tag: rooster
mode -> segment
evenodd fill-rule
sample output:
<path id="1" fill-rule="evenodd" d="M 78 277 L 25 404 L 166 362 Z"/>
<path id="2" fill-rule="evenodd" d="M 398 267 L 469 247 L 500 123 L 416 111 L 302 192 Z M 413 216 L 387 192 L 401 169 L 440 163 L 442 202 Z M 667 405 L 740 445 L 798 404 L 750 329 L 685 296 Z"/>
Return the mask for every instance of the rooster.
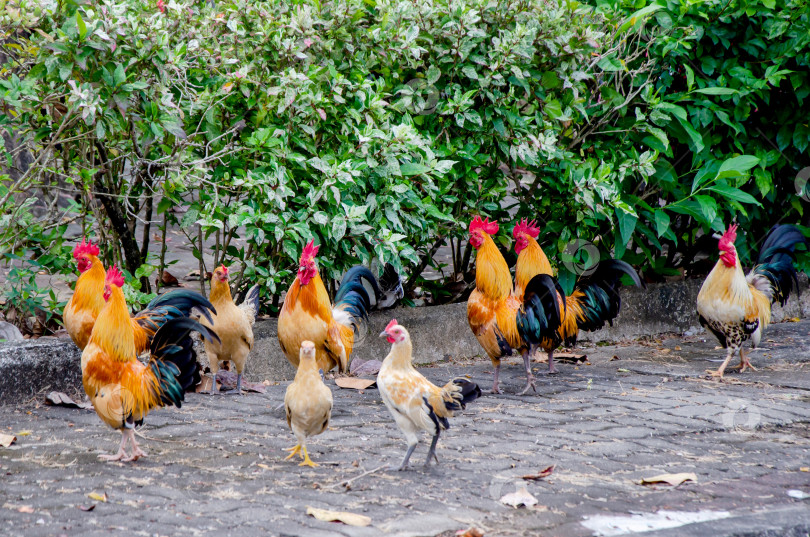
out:
<path id="1" fill-rule="evenodd" d="M 105 283 L 105 270 L 98 256 L 99 248 L 90 241 L 84 239 L 74 249 L 74 257 L 77 261 L 80 273 L 73 295 L 65 308 L 63 316 L 66 329 L 71 338 L 80 349 L 85 348 L 97 318 L 105 304 L 102 296 Z M 145 309 L 130 319 L 138 353 L 144 352 L 150 349 L 151 341 L 158 329 L 170 319 L 188 316 L 195 307 L 202 315 L 210 320 L 211 316 L 208 310 L 211 305 L 203 296 L 190 290 L 176 289 L 152 299 Z"/>
<path id="2" fill-rule="evenodd" d="M 619 291 L 622 275 L 627 274 L 632 279 L 635 285 L 641 287 L 645 286 L 634 269 L 628 264 L 619 260 L 610 259 L 601 262 L 593 268 L 591 273 L 578 280 L 572 294 L 566 297 L 561 289 L 557 288 L 557 300 L 563 313 L 561 322 L 556 335 L 535 343 L 548 354 L 549 374 L 556 373 L 553 357 L 554 350 L 563 342 L 569 346 L 575 346 L 579 330 L 592 331 L 600 329 L 607 323 L 611 323 L 618 316 L 621 305 Z M 515 271 L 515 293 L 518 298 L 522 299 L 532 279 L 539 274 L 553 275 L 552 268 L 546 255 L 535 239 L 540 233 L 534 221 L 530 222 L 524 219 L 513 227 L 513 236 L 515 240 L 515 251 L 518 255 Z"/>
<path id="3" fill-rule="evenodd" d="M 102 295 L 105 283 L 105 270 L 99 258 L 99 248 L 90 241 L 83 238 L 81 242 L 74 247 L 73 256 L 77 262 L 80 275 L 76 283 L 74 293 L 64 309 L 63 319 L 66 330 L 76 345 L 83 350 L 86 346 L 96 320 L 105 304 Z"/>
<path id="4" fill-rule="evenodd" d="M 185 390 L 199 382 L 199 368 L 192 346 L 191 331 L 197 331 L 207 340 L 217 340 L 216 334 L 189 317 L 173 317 L 162 324 L 151 339 L 149 362 L 145 364 L 138 360 L 135 334 L 132 330 L 131 320 L 122 289 L 124 277 L 114 265 L 107 271 L 103 291 L 103 298 L 106 304 L 96 320 L 89 341 L 82 354 L 81 362 L 83 386 L 99 417 L 113 428 L 121 431 L 121 443 L 116 455 L 100 455 L 101 459 L 113 461 L 133 461 L 145 455 L 135 440 L 134 427 L 140 424 L 151 409 L 173 404 L 180 408 Z M 127 453 L 127 443 L 132 450 Z"/>
<path id="5" fill-rule="evenodd" d="M 711 375 L 722 379 L 725 370 L 734 354 L 739 350 L 740 358 L 740 373 L 749 368 L 755 371 L 741 345 L 750 338 L 755 349 L 758 345 L 763 331 L 771 321 L 771 304 L 777 300 L 784 306 L 794 285 L 798 286 L 797 272 L 794 266 L 794 253 L 796 246 L 807 243 L 804 235 L 794 225 L 779 225 L 772 229 L 763 245 L 756 264 L 746 276 L 741 267 L 735 247 L 737 225 L 731 225 L 719 240 L 720 258 L 702 285 L 697 298 L 697 308 L 700 323 L 712 332 L 727 351 L 726 358 L 717 371 L 710 371 Z"/>
<path id="6" fill-rule="evenodd" d="M 381 293 L 377 280 L 368 268 L 356 265 L 345 274 L 337 291 L 334 306 L 330 303 L 329 296 L 318 272 L 315 260 L 319 248 L 311 239 L 304 249 L 300 258 L 297 276 L 286 295 L 278 320 L 278 336 L 281 348 L 292 365 L 298 368 L 299 352 L 303 341 L 315 342 L 317 367 L 327 373 L 336 366 L 341 374 L 347 372 L 356 334 L 367 319 L 370 306 L 370 297 L 363 283 L 364 279 L 370 284 L 375 295 L 379 297 Z"/>
<path id="7" fill-rule="evenodd" d="M 406 454 L 398 470 L 406 469 L 419 440 L 419 432 L 426 431 L 432 435 L 432 441 L 428 453 L 425 466 L 429 465 L 432 459 L 439 460 L 435 452 L 440 432 L 449 428 L 448 418 L 452 417 L 455 411 L 463 410 L 467 404 L 481 396 L 481 391 L 477 384 L 462 378 L 453 379 L 441 388 L 434 385 L 412 366 L 412 344 L 409 333 L 394 318 L 380 335 L 392 344 L 391 351 L 384 360 L 377 377 L 377 384 L 382 399 L 406 439 L 408 446 Z"/>
<path id="8" fill-rule="evenodd" d="M 331 391 L 325 384 L 316 363 L 316 351 L 314 343 L 310 341 L 302 341 L 299 357 L 299 365 L 293 382 L 287 387 L 284 400 L 287 422 L 298 442 L 296 446 L 290 449 L 291 453 L 286 459 L 290 459 L 298 453 L 303 460 L 299 465 L 314 467 L 319 465 L 311 461 L 306 448 L 306 439 L 311 436 L 317 435 L 323 432 L 328 426 L 331 414 L 333 400 Z"/>
<path id="9" fill-rule="evenodd" d="M 512 355 L 513 350 L 518 350 L 522 355 L 528 381 L 521 395 L 531 388 L 536 390 L 530 364 L 530 355 L 537 342 L 556 337 L 561 320 L 561 309 L 556 296 L 562 294 L 558 283 L 549 275 L 537 275 L 528 282 L 524 293 L 519 297 L 515 295 L 510 272 L 506 262 L 491 237 L 499 231 L 498 222 L 483 220 L 477 215 L 469 226 L 471 245 L 477 249 L 475 278 L 476 286 L 468 299 L 467 308 L 468 322 L 474 334 L 490 358 L 495 368 L 492 393 L 499 393 L 499 374 L 502 357 Z"/>
<path id="10" fill-rule="evenodd" d="M 214 270 L 211 280 L 211 290 L 209 298 L 216 311 L 213 317 L 213 323 L 207 323 L 206 319 L 201 319 L 202 324 L 214 330 L 222 342 L 206 342 L 205 347 L 213 380 L 210 394 L 218 393 L 216 378 L 220 361 L 232 361 L 237 372 L 237 385 L 234 393 L 241 393 L 242 376 L 247 358 L 254 344 L 253 325 L 259 309 L 259 286 L 255 285 L 249 289 L 242 303 L 237 307 L 233 301 L 229 284 L 229 270 L 223 265 Z"/>

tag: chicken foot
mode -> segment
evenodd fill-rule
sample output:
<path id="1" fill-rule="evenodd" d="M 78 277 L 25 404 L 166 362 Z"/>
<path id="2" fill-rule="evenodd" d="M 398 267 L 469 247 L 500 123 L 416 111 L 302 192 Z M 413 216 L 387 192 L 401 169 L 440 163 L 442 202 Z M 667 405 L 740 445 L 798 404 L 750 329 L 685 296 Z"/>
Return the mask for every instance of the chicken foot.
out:
<path id="1" fill-rule="evenodd" d="M 749 367 L 753 372 L 758 370 L 750 362 L 749 358 L 745 354 L 743 349 L 741 346 L 740 351 L 740 364 L 738 367 L 740 373 L 744 372 Z"/>
<path id="2" fill-rule="evenodd" d="M 532 373 L 530 361 L 530 352 L 527 350 L 522 353 L 523 359 L 527 377 L 527 382 L 526 386 L 518 395 L 524 395 L 528 392 L 530 388 L 536 393 L 535 379 Z"/>
<path id="3" fill-rule="evenodd" d="M 410 458 L 416 448 L 418 441 L 413 444 L 408 446 L 408 449 L 402 462 L 400 466 L 395 469 L 398 471 L 402 471 L 406 469 L 408 465 Z M 392 468 L 393 470 L 393 465 Z"/>
<path id="4" fill-rule="evenodd" d="M 307 450 L 306 445 L 302 443 L 301 447 L 302 457 L 304 460 L 298 466 L 308 466 L 313 468 L 319 466 L 319 464 L 312 461 L 309 456 Z"/>
<path id="5" fill-rule="evenodd" d="M 438 428 L 436 433 L 433 437 L 428 453 L 427 458 L 425 463 L 425 467 L 428 467 L 430 465 L 431 459 L 435 459 L 437 464 L 439 464 L 439 461 L 435 451 L 439 437 L 440 432 Z"/>
<path id="6" fill-rule="evenodd" d="M 555 366 L 553 359 L 553 350 L 551 350 L 547 352 L 548 358 L 548 363 L 549 365 L 548 370 L 548 374 L 555 374 L 558 372 Z"/>
<path id="7" fill-rule="evenodd" d="M 292 458 L 296 455 L 300 455 L 301 450 L 301 446 L 302 445 L 298 444 L 297 445 L 291 448 L 286 448 L 283 450 L 288 451 L 291 453 L 283 460 L 288 460 Z"/>
<path id="8" fill-rule="evenodd" d="M 717 371 L 707 370 L 708 373 L 713 377 L 718 377 L 721 381 L 723 378 L 724 372 L 734 354 L 736 349 L 732 347 L 729 347 L 726 358 Z"/>
<path id="9" fill-rule="evenodd" d="M 145 452 L 141 450 L 135 438 L 134 429 L 126 428 L 121 431 L 121 441 L 118 452 L 114 455 L 99 455 L 99 459 L 111 462 L 117 461 L 124 462 L 128 462 L 137 461 L 139 458 L 148 456 Z M 132 448 L 130 456 L 128 455 L 125 448 L 128 442 Z"/>
<path id="10" fill-rule="evenodd" d="M 493 385 L 493 389 L 486 393 L 493 394 L 500 394 L 499 385 L 499 373 L 501 365 L 500 362 L 495 366 L 494 374 Z"/>

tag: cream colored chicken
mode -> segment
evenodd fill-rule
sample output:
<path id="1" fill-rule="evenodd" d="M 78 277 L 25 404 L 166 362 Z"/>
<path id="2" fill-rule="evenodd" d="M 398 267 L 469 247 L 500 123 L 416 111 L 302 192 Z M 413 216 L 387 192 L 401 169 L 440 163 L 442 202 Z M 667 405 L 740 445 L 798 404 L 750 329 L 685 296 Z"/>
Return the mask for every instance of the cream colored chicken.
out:
<path id="1" fill-rule="evenodd" d="M 377 378 L 377 383 L 382 399 L 408 442 L 408 450 L 398 470 L 405 470 L 408 466 L 409 460 L 419 440 L 419 433 L 426 430 L 433 436 L 426 461 L 426 467 L 434 457 L 438 461 L 435 451 L 441 430 L 449 429 L 448 418 L 453 417 L 454 412 L 465 408 L 465 405 L 481 396 L 481 391 L 477 384 L 462 378 L 453 379 L 441 388 L 433 384 L 413 367 L 412 360 L 412 344 L 409 333 L 393 319 L 380 335 L 392 343 L 392 350 L 384 360 Z"/>
<path id="2" fill-rule="evenodd" d="M 229 270 L 223 265 L 214 270 L 211 281 L 210 303 L 215 304 L 216 312 L 213 316 L 213 323 L 209 323 L 206 319 L 199 320 L 202 324 L 211 328 L 219 335 L 221 342 L 205 342 L 205 348 L 209 361 L 213 381 L 210 393 L 218 393 L 216 378 L 219 367 L 219 362 L 230 361 L 237 371 L 237 385 L 234 393 L 241 393 L 242 376 L 248 356 L 254 344 L 253 326 L 259 307 L 259 290 L 258 285 L 252 287 L 248 292 L 243 302 L 238 306 L 233 301 L 229 284 Z"/>
<path id="3" fill-rule="evenodd" d="M 307 438 L 320 434 L 328 427 L 333 402 L 331 390 L 325 385 L 316 361 L 316 349 L 314 343 L 310 341 L 302 341 L 299 353 L 299 363 L 296 375 L 292 383 L 287 388 L 284 400 L 287 422 L 298 442 L 295 447 L 288 449 L 292 453 L 285 459 L 289 459 L 298 454 L 303 460 L 299 466 L 319 466 L 311 460 L 308 454 L 306 446 Z"/>

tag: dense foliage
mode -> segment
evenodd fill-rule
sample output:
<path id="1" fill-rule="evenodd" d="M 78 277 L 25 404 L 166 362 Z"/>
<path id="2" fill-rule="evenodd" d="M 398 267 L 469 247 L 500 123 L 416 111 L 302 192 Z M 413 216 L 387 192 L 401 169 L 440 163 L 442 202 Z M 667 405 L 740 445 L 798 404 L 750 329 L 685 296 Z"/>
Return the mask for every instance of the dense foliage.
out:
<path id="1" fill-rule="evenodd" d="M 653 279 L 690 265 L 704 233 L 736 218 L 759 237 L 763 228 L 781 218 L 794 222 L 806 215 L 793 187 L 808 146 L 808 14 L 803 2 L 722 2 L 638 4 L 551 2 L 537 0 L 260 2 L 253 0 L 199 2 L 106 0 L 91 4 L 52 0 L 21 3 L 1 14 L 6 60 L 0 85 L 0 123 L 17 149 L 7 157 L 10 167 L 29 151 L 33 161 L 0 178 L 0 252 L 7 258 L 38 259 L 37 269 L 69 274 L 71 238 L 64 235 L 70 221 L 101 240 L 107 261 L 119 260 L 137 278 L 133 299 L 153 290 L 145 277 L 165 266 L 166 228 L 181 226 L 201 261 L 203 238 L 214 238 L 214 262 L 245 261 L 239 284 L 260 281 L 271 309 L 294 276 L 295 261 L 310 236 L 322 244 L 320 266 L 330 286 L 350 264 L 378 260 L 406 270 L 409 291 L 421 286 L 436 301 L 457 299 L 469 288 L 472 252 L 464 233 L 471 214 L 486 214 L 502 220 L 504 248 L 515 217 L 539 218 L 547 252 L 560 260 L 560 279 L 569 288 L 575 279 L 566 262 L 578 238 L 594 242 L 602 253 L 631 260 Z M 440 267 L 444 279 L 427 283 L 421 276 L 441 244 L 452 246 L 452 266 Z M 149 245 L 158 232 L 163 252 L 152 256 Z"/>

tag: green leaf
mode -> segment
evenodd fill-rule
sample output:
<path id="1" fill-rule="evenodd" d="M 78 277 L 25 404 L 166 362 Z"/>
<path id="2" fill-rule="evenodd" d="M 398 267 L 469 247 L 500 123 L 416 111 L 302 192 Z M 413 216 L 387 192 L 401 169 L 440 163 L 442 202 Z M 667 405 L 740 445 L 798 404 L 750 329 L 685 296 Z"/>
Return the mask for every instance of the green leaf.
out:
<path id="1" fill-rule="evenodd" d="M 76 21 L 79 33 L 79 39 L 83 41 L 87 33 L 87 27 L 82 18 L 78 9 L 76 12 Z"/>
<path id="2" fill-rule="evenodd" d="M 431 168 L 420 163 L 411 162 L 401 163 L 400 167 L 401 173 L 405 176 L 411 176 L 424 174 L 430 171 Z"/>
<path id="3" fill-rule="evenodd" d="M 118 64 L 115 69 L 113 75 L 113 79 L 115 86 L 119 86 L 126 82 L 126 76 L 124 68 L 122 64 Z"/>
<path id="4" fill-rule="evenodd" d="M 656 226 L 656 232 L 659 238 L 663 236 L 669 229 L 671 220 L 669 215 L 662 209 L 656 209 L 654 215 L 655 222 Z"/>
<path id="5" fill-rule="evenodd" d="M 724 198 L 742 203 L 761 206 L 761 203 L 755 198 L 749 194 L 739 189 L 730 186 L 724 183 L 716 183 L 706 189 L 717 193 L 723 196 Z"/>
<path id="6" fill-rule="evenodd" d="M 692 93 L 699 93 L 709 95 L 731 95 L 739 93 L 739 91 L 735 89 L 722 87 L 708 87 L 694 90 Z"/>
<path id="7" fill-rule="evenodd" d="M 761 162 L 759 158 L 751 155 L 742 155 L 725 160 L 720 167 L 716 179 L 720 179 L 745 175 L 746 172 Z"/>
<path id="8" fill-rule="evenodd" d="M 428 215 L 434 218 L 450 222 L 454 222 L 455 221 L 452 216 L 443 213 L 437 208 L 433 205 L 427 204 L 425 208 Z"/>
<path id="9" fill-rule="evenodd" d="M 338 216 L 333 219 L 332 228 L 331 238 L 336 241 L 341 240 L 345 235 L 347 227 L 346 219 L 342 216 Z"/>
<path id="10" fill-rule="evenodd" d="M 623 244 L 627 244 L 632 236 L 634 230 L 638 219 L 636 215 L 628 212 L 623 209 L 616 207 L 615 212 L 618 221 L 620 234 Z"/>
<path id="11" fill-rule="evenodd" d="M 710 196 L 704 195 L 696 195 L 695 200 L 699 204 L 704 223 L 710 225 L 714 220 L 717 214 L 717 203 L 715 199 Z"/>
<path id="12" fill-rule="evenodd" d="M 617 58 L 613 56 L 604 56 L 597 62 L 597 66 L 601 69 L 606 72 L 612 72 L 621 71 L 625 70 L 623 63 Z"/>
<path id="13" fill-rule="evenodd" d="M 636 11 L 619 27 L 618 31 L 621 33 L 627 31 L 630 27 L 634 27 L 642 22 L 651 14 L 659 10 L 664 8 L 664 6 L 659 4 L 651 4 Z"/>
<path id="14" fill-rule="evenodd" d="M 703 143 L 702 137 L 692 126 L 688 121 L 678 118 L 678 121 L 683 128 L 686 132 L 690 139 L 696 153 L 701 153 L 705 147 Z"/>

